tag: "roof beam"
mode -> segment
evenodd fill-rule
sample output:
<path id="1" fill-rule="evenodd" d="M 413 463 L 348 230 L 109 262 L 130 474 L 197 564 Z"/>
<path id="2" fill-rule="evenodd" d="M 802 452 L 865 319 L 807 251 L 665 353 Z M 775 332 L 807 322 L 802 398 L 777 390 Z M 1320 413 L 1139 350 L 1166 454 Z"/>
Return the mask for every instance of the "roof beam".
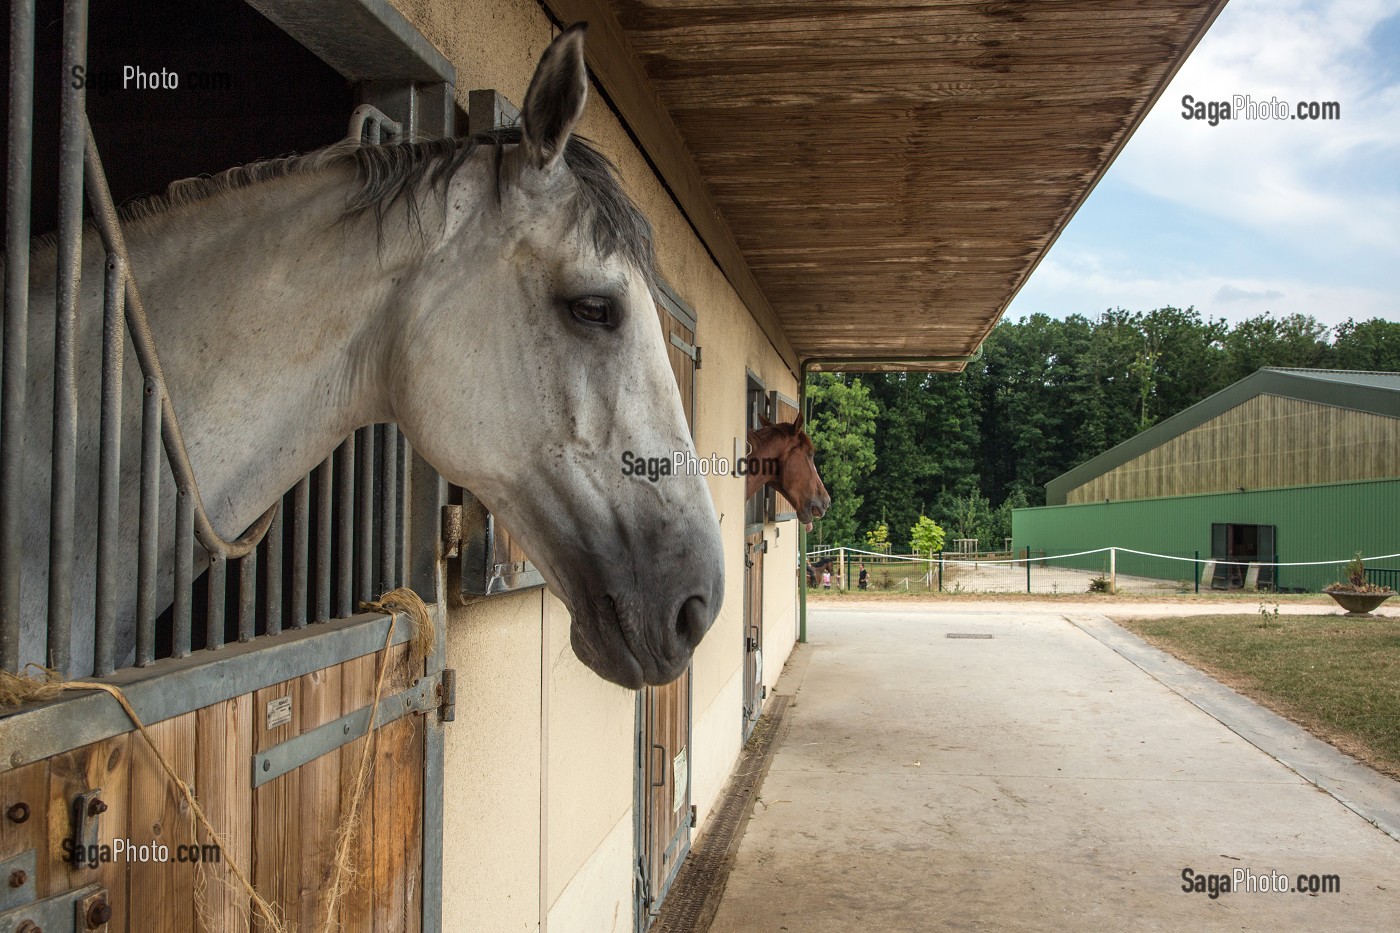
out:
<path id="1" fill-rule="evenodd" d="M 545 0 L 546 5 L 561 23 L 588 22 L 590 28 L 586 45 L 586 61 L 627 127 L 651 161 L 671 195 L 776 350 L 795 374 L 800 361 L 765 293 L 761 289 L 723 216 L 714 202 L 700 172 L 670 114 L 661 101 L 607 0 Z"/>

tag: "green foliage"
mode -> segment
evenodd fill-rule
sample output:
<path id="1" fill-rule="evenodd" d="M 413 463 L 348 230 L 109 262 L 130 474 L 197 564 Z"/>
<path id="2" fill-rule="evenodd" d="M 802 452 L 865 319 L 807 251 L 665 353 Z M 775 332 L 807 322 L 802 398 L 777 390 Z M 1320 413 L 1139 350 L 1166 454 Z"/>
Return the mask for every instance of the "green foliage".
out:
<path id="1" fill-rule="evenodd" d="M 1366 582 L 1364 565 L 1361 552 L 1357 551 L 1345 567 L 1345 574 L 1348 581 L 1353 587 L 1358 587 L 1364 586 Z"/>
<path id="2" fill-rule="evenodd" d="M 921 515 L 910 531 L 910 539 L 913 549 L 919 553 L 931 555 L 943 549 L 945 538 L 945 533 L 944 529 L 926 516 Z"/>
<path id="3" fill-rule="evenodd" d="M 883 520 L 873 528 L 867 531 L 865 535 L 865 543 L 870 550 L 883 551 L 889 543 L 888 526 Z"/>
<path id="4" fill-rule="evenodd" d="M 874 470 L 876 463 L 874 439 L 878 406 L 871 398 L 869 390 L 859 377 L 850 378 L 842 374 L 815 374 L 808 383 L 807 392 L 812 414 L 805 427 L 814 445 L 818 470 L 832 500 L 830 508 L 817 527 L 818 544 L 854 544 L 857 540 L 856 513 L 864 500 L 859 491 L 865 478 Z"/>
<path id="5" fill-rule="evenodd" d="M 1400 322 L 1350 320 L 1330 330 L 1309 315 L 1261 316 L 1234 324 L 1202 317 L 1196 310 L 1165 307 L 1143 313 L 1114 308 L 1092 318 L 1075 314 L 1058 321 L 1042 314 L 998 324 L 984 343 L 982 354 L 959 374 L 893 373 L 862 376 L 817 375 L 808 386 L 814 402 L 812 433 L 818 448 L 818 465 L 833 497 L 831 517 L 818 524 L 818 541 L 851 545 L 863 539 L 857 530 L 886 522 L 896 548 L 914 545 L 902 535 L 923 515 L 935 515 L 951 533 L 998 548 L 1011 533 L 1012 509 L 1044 504 L 1044 483 L 1265 366 L 1310 367 L 1400 372 Z"/>

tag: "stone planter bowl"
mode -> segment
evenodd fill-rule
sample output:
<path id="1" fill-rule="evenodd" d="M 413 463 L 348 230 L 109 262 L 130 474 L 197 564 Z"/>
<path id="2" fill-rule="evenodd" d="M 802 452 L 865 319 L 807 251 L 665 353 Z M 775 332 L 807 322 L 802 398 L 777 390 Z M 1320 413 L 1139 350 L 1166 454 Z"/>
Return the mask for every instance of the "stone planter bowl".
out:
<path id="1" fill-rule="evenodd" d="M 1371 612 L 1395 594 L 1391 593 L 1362 593 L 1342 591 L 1325 591 L 1333 600 L 1351 616 L 1370 616 Z"/>

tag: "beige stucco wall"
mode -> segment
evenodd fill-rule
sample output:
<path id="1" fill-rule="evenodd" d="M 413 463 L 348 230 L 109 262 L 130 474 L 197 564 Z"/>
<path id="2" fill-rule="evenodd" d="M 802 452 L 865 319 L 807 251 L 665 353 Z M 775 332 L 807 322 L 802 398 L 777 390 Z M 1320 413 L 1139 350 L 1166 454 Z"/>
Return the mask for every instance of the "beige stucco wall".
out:
<path id="1" fill-rule="evenodd" d="M 458 671 L 458 717 L 446 734 L 444 917 L 448 930 L 548 930 L 559 933 L 632 930 L 632 897 L 635 694 L 599 680 L 575 658 L 569 644 L 567 612 L 554 597 L 536 591 L 482 600 L 449 609 L 448 662 Z M 698 314 L 697 340 L 704 348 L 704 366 L 697 374 L 697 448 L 730 458 L 743 431 L 746 367 L 784 394 L 796 397 L 795 380 L 611 112 L 596 94 L 592 97 L 581 130 L 617 163 L 626 188 L 654 224 L 660 274 Z M 742 479 L 714 478 L 710 482 L 726 550 L 726 596 L 719 617 L 694 656 L 691 794 L 700 814 L 700 832 L 739 755 L 742 698 L 743 528 Z M 533 0 L 395 0 L 402 13 L 457 66 L 459 104 L 473 88 L 495 88 L 518 105 L 553 28 Z M 795 629 L 793 575 L 797 543 L 796 524 L 788 521 L 770 544 L 765 592 L 765 682 L 772 685 L 792 644 Z"/>

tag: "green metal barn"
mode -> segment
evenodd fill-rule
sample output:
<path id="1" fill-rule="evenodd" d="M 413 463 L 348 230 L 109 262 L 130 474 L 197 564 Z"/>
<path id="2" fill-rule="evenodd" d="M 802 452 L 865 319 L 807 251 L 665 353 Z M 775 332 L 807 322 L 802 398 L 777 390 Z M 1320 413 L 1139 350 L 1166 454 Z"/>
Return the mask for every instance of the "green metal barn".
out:
<path id="1" fill-rule="evenodd" d="M 1357 551 L 1369 556 L 1400 553 L 1400 374 L 1296 369 L 1263 369 L 1047 483 L 1047 505 L 1013 512 L 1014 547 L 1052 556 L 1112 546 L 1165 556 L 1152 558 L 1119 551 L 1116 571 L 1215 588 L 1243 587 L 1317 590 L 1340 576 L 1340 566 L 1264 566 L 1348 559 Z M 1400 575 L 1400 559 L 1367 564 L 1393 586 Z M 1099 554 L 1063 560 L 1067 566 L 1102 570 L 1107 556 Z M 1204 564 L 1168 558 L 1199 558 Z"/>

